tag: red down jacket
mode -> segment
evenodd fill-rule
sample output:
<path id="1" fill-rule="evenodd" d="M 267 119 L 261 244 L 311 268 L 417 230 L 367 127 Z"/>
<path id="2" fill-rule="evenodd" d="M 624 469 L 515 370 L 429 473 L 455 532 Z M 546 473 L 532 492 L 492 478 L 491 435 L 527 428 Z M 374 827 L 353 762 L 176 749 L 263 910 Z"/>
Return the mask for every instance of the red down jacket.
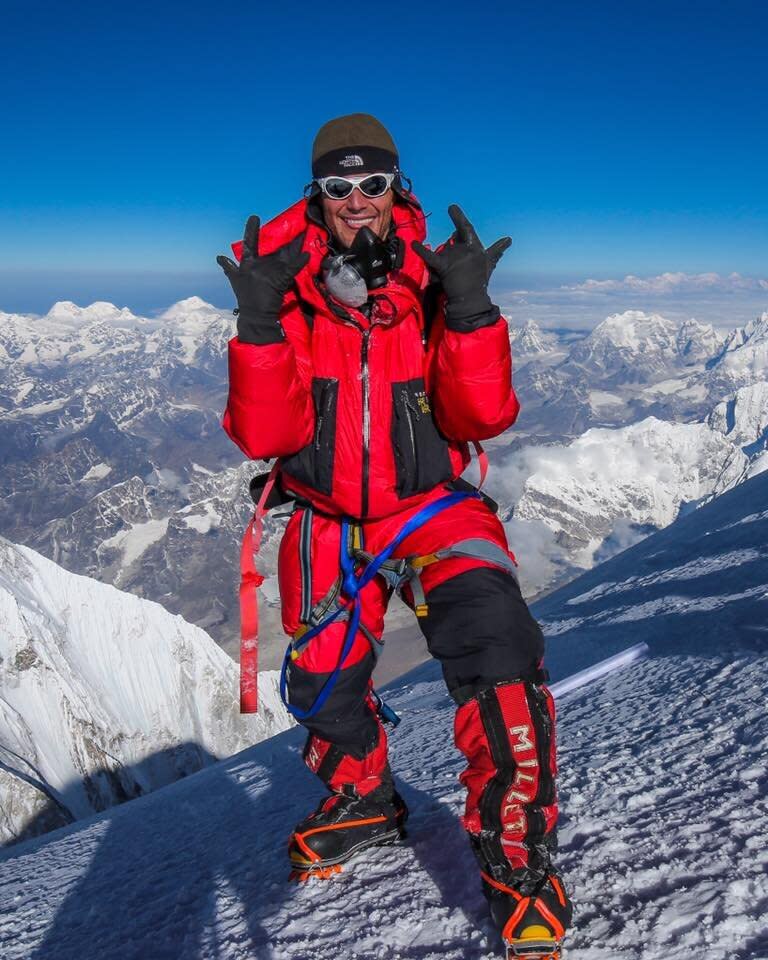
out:
<path id="1" fill-rule="evenodd" d="M 511 385 L 511 357 L 505 319 L 470 333 L 447 330 L 439 297 L 426 334 L 424 302 L 429 275 L 425 264 L 411 248 L 411 241 L 425 239 L 424 216 L 416 200 L 397 198 L 391 215 L 401 250 L 401 265 L 390 273 L 387 284 L 375 291 L 369 318 L 354 308 L 343 307 L 328 296 L 321 278 L 321 263 L 328 249 L 328 233 L 302 199 L 260 229 L 259 253 L 268 254 L 306 230 L 303 248 L 311 257 L 283 302 L 280 318 L 285 334 L 284 342 L 262 345 L 241 343 L 236 336 L 229 342 L 229 398 L 222 426 L 249 459 L 281 457 L 281 485 L 328 513 L 362 519 L 386 517 L 418 503 L 424 493 L 460 474 L 470 460 L 467 442 L 497 436 L 513 423 L 520 407 Z M 239 258 L 241 244 L 232 245 Z"/>

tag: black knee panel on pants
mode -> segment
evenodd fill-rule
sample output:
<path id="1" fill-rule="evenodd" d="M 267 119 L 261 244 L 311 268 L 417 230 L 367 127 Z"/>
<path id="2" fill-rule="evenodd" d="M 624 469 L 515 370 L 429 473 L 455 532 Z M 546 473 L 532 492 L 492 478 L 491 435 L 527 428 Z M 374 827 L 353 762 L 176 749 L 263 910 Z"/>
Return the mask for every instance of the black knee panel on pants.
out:
<path id="1" fill-rule="evenodd" d="M 346 752 L 359 759 L 365 756 L 378 739 L 379 727 L 375 716 L 367 702 L 369 683 L 374 664 L 373 657 L 370 653 L 362 660 L 350 667 L 340 670 L 335 684 L 327 700 L 315 715 L 299 722 L 312 733 L 340 747 Z M 290 704 L 304 710 L 311 709 L 331 673 L 315 673 L 304 669 L 292 662 L 288 671 L 288 697 Z"/>
<path id="2" fill-rule="evenodd" d="M 539 665 L 544 653 L 544 638 L 540 627 L 529 611 L 515 578 L 500 569 L 483 567 L 466 571 L 435 587 L 427 594 L 428 615 L 419 621 L 431 654 L 440 661 L 449 692 L 461 701 L 486 686 L 511 679 L 540 679 Z"/>

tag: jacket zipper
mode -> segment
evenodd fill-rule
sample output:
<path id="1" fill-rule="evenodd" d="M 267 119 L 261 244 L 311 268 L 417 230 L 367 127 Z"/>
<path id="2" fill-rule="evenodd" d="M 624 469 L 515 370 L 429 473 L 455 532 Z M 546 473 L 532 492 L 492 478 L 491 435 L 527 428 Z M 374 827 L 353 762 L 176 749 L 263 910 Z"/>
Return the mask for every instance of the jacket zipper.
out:
<path id="1" fill-rule="evenodd" d="M 325 418 L 330 415 L 333 401 L 333 395 L 327 385 L 324 389 L 324 394 L 320 404 L 318 414 L 315 431 L 314 446 L 316 450 L 320 450 L 320 439 Z"/>
<path id="2" fill-rule="evenodd" d="M 362 418 L 362 433 L 363 449 L 362 453 L 361 518 L 367 516 L 369 505 L 369 493 L 368 489 L 369 477 L 370 418 L 369 376 L 368 357 L 368 342 L 373 326 L 364 327 L 352 316 L 347 311 L 336 309 L 333 302 L 324 289 L 319 278 L 315 277 L 315 283 L 332 312 L 346 322 L 360 330 L 362 335 L 361 354 L 361 380 L 363 413 Z"/>
<path id="3" fill-rule="evenodd" d="M 401 393 L 401 398 L 406 417 L 409 433 L 413 463 L 416 468 L 417 462 L 415 435 L 413 421 L 413 414 L 415 414 L 417 422 L 420 419 L 418 410 L 411 402 L 410 398 L 407 391 L 403 390 Z"/>

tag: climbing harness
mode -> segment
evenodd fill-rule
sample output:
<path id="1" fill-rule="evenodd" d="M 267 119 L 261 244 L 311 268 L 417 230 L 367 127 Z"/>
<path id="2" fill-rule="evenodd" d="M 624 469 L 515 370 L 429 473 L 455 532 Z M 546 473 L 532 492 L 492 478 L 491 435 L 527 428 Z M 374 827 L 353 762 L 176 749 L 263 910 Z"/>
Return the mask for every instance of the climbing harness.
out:
<path id="1" fill-rule="evenodd" d="M 446 495 L 422 508 L 407 521 L 393 540 L 375 556 L 366 555 L 349 548 L 351 521 L 345 517 L 341 524 L 340 551 L 340 586 L 336 599 L 336 608 L 330 612 L 318 623 L 305 630 L 299 629 L 288 646 L 281 671 L 280 690 L 282 699 L 290 713 L 300 720 L 305 720 L 315 715 L 322 707 L 330 695 L 353 645 L 360 623 L 361 609 L 360 592 L 373 578 L 403 540 L 437 514 L 459 502 L 471 497 L 480 497 L 477 493 L 458 491 Z M 344 613 L 348 616 L 344 642 L 337 665 L 327 678 L 312 705 L 305 710 L 289 703 L 287 696 L 287 676 L 290 663 L 300 656 L 302 648 L 330 624 L 340 619 Z M 354 569 L 361 559 L 365 562 L 362 570 L 358 575 Z M 403 575 L 407 568 L 403 565 Z"/>
<path id="2" fill-rule="evenodd" d="M 475 537 L 462 540 L 423 556 L 393 558 L 392 554 L 404 539 L 444 510 L 466 499 L 488 499 L 480 490 L 487 474 L 488 459 L 479 443 L 474 443 L 480 470 L 480 482 L 477 488 L 468 484 L 424 506 L 409 518 L 391 542 L 376 555 L 364 550 L 361 525 L 348 518 L 342 518 L 339 557 L 340 573 L 324 597 L 311 608 L 288 645 L 281 669 L 280 682 L 281 697 L 288 711 L 300 721 L 314 716 L 324 705 L 336 684 L 359 630 L 369 642 L 376 660 L 384 645 L 361 621 L 360 591 L 378 574 L 383 577 L 394 592 L 410 586 L 417 618 L 429 614 L 420 575 L 427 566 L 449 557 L 465 557 L 483 560 L 516 576 L 515 563 L 504 549 L 492 541 Z M 260 492 L 254 514 L 246 530 L 241 550 L 241 574 L 240 595 L 241 619 L 241 713 L 251 713 L 257 710 L 257 645 L 258 617 L 256 591 L 265 579 L 256 569 L 254 558 L 261 543 L 263 520 L 279 469 L 279 460 L 272 468 Z M 290 664 L 299 658 L 306 645 L 331 624 L 347 621 L 340 657 L 310 707 L 304 710 L 289 702 L 287 692 Z M 371 704 L 383 721 L 398 725 L 400 718 L 371 687 L 369 694 Z"/>

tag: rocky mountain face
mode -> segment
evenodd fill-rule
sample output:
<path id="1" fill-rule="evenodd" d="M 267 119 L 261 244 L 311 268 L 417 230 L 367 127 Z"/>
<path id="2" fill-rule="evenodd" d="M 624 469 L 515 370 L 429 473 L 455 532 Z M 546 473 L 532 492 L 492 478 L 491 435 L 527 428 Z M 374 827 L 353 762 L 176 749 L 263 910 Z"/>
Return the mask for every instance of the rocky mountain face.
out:
<path id="1" fill-rule="evenodd" d="M 237 667 L 206 633 L 160 606 L 86 577 L 74 575 L 26 547 L 19 547 L 0 537 L 0 844 L 33 836 L 161 787 L 293 725 L 279 698 L 277 674 L 265 672 L 260 676 L 260 714 L 239 715 Z"/>
<path id="2" fill-rule="evenodd" d="M 232 656 L 237 656 L 238 634 L 237 603 L 239 542 L 252 509 L 247 487 L 255 466 L 248 462 L 220 472 L 209 472 L 195 465 L 185 483 L 168 488 L 136 477 L 106 489 L 72 514 L 48 523 L 35 540 L 36 547 L 56 561 L 140 596 L 148 596 L 213 634 Z M 270 514 L 265 520 L 259 566 L 272 575 L 260 589 L 260 661 L 267 669 L 279 667 L 285 645 L 279 617 L 276 580 L 277 549 L 286 518 Z"/>
<path id="3" fill-rule="evenodd" d="M 238 636 L 237 592 L 239 539 L 249 514 L 248 479 L 267 466 L 247 462 L 219 427 L 226 396 L 226 342 L 235 327 L 231 315 L 191 297 L 154 318 L 143 318 L 109 304 L 58 304 L 44 317 L 0 314 L 0 534 L 34 548 L 67 568 L 156 601 L 202 627 L 234 655 Z M 689 503 L 707 497 L 766 462 L 762 395 L 748 392 L 768 380 L 768 314 L 726 337 L 692 319 L 679 325 L 657 314 L 631 311 L 609 317 L 588 334 L 543 330 L 531 321 L 510 328 L 517 391 L 523 404 L 520 419 L 511 432 L 487 444 L 508 522 L 521 534 L 524 580 L 533 594 L 656 526 Z M 262 664 L 278 667 L 283 649 L 275 571 L 277 544 L 285 518 L 268 518 L 261 563 L 268 578 L 261 590 Z M 623 452 L 631 447 L 643 490 L 632 495 Z M 701 461 L 692 451 L 700 443 Z"/>
<path id="4" fill-rule="evenodd" d="M 558 347 L 558 337 L 549 331 L 545 331 L 534 321 L 529 319 L 518 327 L 510 327 L 510 342 L 517 365 L 521 366 L 532 357 L 537 357 L 554 352 Z"/>
<path id="5" fill-rule="evenodd" d="M 650 415 L 666 420 L 691 421 L 704 419 L 716 404 L 745 386 L 766 379 L 768 368 L 768 313 L 726 336 L 693 319 L 678 323 L 657 314 L 633 310 L 609 316 L 564 353 L 558 346 L 518 367 L 515 386 L 526 401 L 516 430 L 529 438 L 567 441 L 592 426 L 622 426 Z"/>
<path id="6" fill-rule="evenodd" d="M 83 309 L 71 303 L 56 304 L 46 317 L 0 316 L 0 534 L 38 549 L 69 569 L 115 583 L 168 605 L 212 629 L 222 622 L 221 605 L 231 608 L 235 591 L 234 573 L 221 594 L 211 594 L 204 612 L 199 589 L 190 587 L 199 575 L 200 563 L 217 539 L 218 523 L 203 531 L 171 522 L 171 515 L 192 503 L 212 477 L 223 474 L 221 512 L 227 516 L 229 501 L 239 501 L 239 517 L 232 519 L 232 543 L 247 513 L 245 481 L 238 497 L 231 492 L 228 477 L 242 462 L 242 456 L 221 430 L 220 419 L 226 396 L 226 342 L 233 329 L 232 316 L 191 297 L 151 320 L 100 302 Z M 185 553 L 184 570 L 174 575 L 178 561 L 156 556 L 153 569 L 151 549 L 171 528 L 171 537 L 186 530 L 192 535 L 175 542 L 179 556 Z M 146 559 L 141 576 L 130 573 Z"/>

